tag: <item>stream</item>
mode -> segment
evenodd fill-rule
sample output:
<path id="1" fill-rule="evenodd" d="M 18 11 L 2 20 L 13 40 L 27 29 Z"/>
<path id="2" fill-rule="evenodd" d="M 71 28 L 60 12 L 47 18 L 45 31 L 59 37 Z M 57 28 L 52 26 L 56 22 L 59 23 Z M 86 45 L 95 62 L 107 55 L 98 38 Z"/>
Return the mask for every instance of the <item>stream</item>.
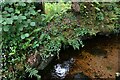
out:
<path id="1" fill-rule="evenodd" d="M 42 80 L 90 80 L 94 78 L 98 79 L 103 78 L 112 78 L 114 80 L 115 78 L 115 74 L 118 72 L 120 72 L 120 60 L 118 60 L 120 56 L 120 34 L 114 35 L 112 34 L 108 36 L 98 35 L 95 38 L 94 36 L 91 38 L 83 41 L 85 45 L 84 47 L 79 49 L 80 50 L 75 50 L 71 47 L 69 45 L 66 49 L 62 48 L 59 55 L 60 59 L 59 60 L 56 56 L 43 71 L 40 71 L 40 75 L 42 76 Z"/>

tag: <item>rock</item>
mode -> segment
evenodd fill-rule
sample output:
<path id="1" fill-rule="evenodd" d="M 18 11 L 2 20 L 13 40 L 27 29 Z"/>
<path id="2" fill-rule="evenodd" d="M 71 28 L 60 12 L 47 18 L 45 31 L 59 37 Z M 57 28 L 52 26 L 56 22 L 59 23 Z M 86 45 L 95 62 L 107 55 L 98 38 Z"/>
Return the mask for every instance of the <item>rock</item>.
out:
<path id="1" fill-rule="evenodd" d="M 39 70 L 43 70 L 51 61 L 54 57 L 55 56 L 51 56 L 44 60 L 42 60 L 41 55 L 40 57 L 39 52 L 34 52 L 36 53 L 33 53 L 28 57 L 27 62 L 30 66 L 35 68 Z"/>
<path id="2" fill-rule="evenodd" d="M 75 12 L 80 12 L 80 6 L 78 2 L 72 2 L 72 4 L 71 9 Z"/>
<path id="3" fill-rule="evenodd" d="M 90 80 L 90 78 L 82 73 L 81 71 L 80 73 L 76 73 L 74 76 L 74 79 L 72 80 Z"/>
<path id="4" fill-rule="evenodd" d="M 38 67 L 39 70 L 42 70 L 51 62 L 55 55 L 53 56 L 51 56 L 46 59 L 47 60 L 42 60 Z"/>

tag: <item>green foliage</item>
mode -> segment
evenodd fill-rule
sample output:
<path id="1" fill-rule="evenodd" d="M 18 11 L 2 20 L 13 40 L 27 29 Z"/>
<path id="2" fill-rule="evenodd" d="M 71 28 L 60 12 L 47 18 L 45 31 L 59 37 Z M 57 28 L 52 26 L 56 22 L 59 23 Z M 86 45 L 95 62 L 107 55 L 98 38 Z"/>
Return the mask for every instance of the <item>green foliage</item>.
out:
<path id="1" fill-rule="evenodd" d="M 33 3 L 17 2 L 10 3 L 4 2 L 6 3 L 1 3 L 2 7 L 2 18 L 1 22 L 2 26 L 2 41 L 3 47 L 2 45 L 2 50 L 7 59 L 3 58 L 4 65 L 3 68 L 4 79 L 16 80 L 17 77 L 20 77 L 17 79 L 23 79 L 25 76 L 22 75 L 25 74 L 24 68 L 22 68 L 22 74 L 21 72 L 18 68 L 13 66 L 14 65 L 20 64 L 24 64 L 24 63 L 26 59 L 26 54 L 28 54 L 30 50 L 35 50 L 33 49 L 39 46 L 38 40 L 37 39 L 35 43 L 34 41 L 37 37 L 36 36 L 40 33 L 37 33 L 41 30 L 40 26 L 37 26 L 40 24 L 35 24 L 40 21 L 41 16 L 40 15 L 36 10 L 35 12 L 35 7 Z M 20 67 L 24 67 L 24 65 L 20 65 Z"/>
<path id="2" fill-rule="evenodd" d="M 65 12 L 69 9 L 71 8 L 71 6 L 69 2 L 66 3 L 66 4 L 62 2 L 58 2 L 60 3 L 45 3 L 45 13 L 47 14 L 41 14 L 46 18 L 43 18 L 44 25 L 47 21 L 47 23 L 51 21 L 54 17 L 59 16 L 60 16 L 60 14 L 64 13 Z M 59 14 L 59 15 L 58 15 L 58 14 Z"/>
<path id="3" fill-rule="evenodd" d="M 64 12 L 71 8 L 71 6 L 70 2 L 64 3 L 65 2 L 61 2 L 57 3 L 45 3 L 45 10 L 46 8 L 45 13 L 48 15 L 55 15 L 53 14 Z"/>
<path id="4" fill-rule="evenodd" d="M 58 8 L 61 10 L 57 10 L 59 11 L 54 10 L 54 12 L 48 15 L 44 14 L 40 15 L 35 9 L 34 3 L 20 2 L 4 2 L 6 3 L 1 3 L 2 7 L 2 14 L 1 18 L 2 18 L 0 21 L 2 25 L 2 41 L 3 47 L 2 45 L 2 50 L 4 54 L 5 58 L 2 59 L 3 63 L 4 63 L 3 70 L 3 75 L 2 75 L 4 80 L 9 79 L 16 80 L 16 79 L 20 80 L 25 78 L 26 77 L 26 73 L 29 73 L 29 77 L 33 77 L 34 76 L 38 78 L 38 80 L 40 79 L 40 77 L 37 70 L 31 67 L 26 66 L 24 65 L 28 65 L 26 62 L 27 56 L 31 53 L 30 51 L 34 52 L 36 50 L 40 47 L 41 47 L 40 53 L 43 53 L 39 55 L 44 59 L 57 53 L 58 55 L 61 47 L 61 41 L 64 41 L 63 38 L 52 38 L 51 40 L 51 36 L 56 36 L 56 35 L 58 32 L 58 30 L 52 29 L 53 32 L 51 33 L 46 33 L 46 29 L 48 29 L 45 27 L 47 23 L 51 21 L 53 17 L 57 15 L 63 10 L 63 11 L 67 9 L 65 8 L 64 10 L 59 8 L 63 6 L 64 8 L 65 4 L 62 4 L 57 7 Z M 57 6 L 56 4 L 53 6 Z M 52 7 L 51 9 L 53 9 Z M 14 66 L 15 65 L 17 66 Z"/>
<path id="5" fill-rule="evenodd" d="M 104 20 L 104 14 L 102 12 L 98 12 L 100 13 L 97 13 L 97 17 L 96 18 L 101 21 L 102 20 Z"/>
<path id="6" fill-rule="evenodd" d="M 84 46 L 81 40 L 72 39 L 74 40 L 71 39 L 69 40 L 68 41 L 69 45 L 73 46 L 74 49 L 79 49 L 81 43 L 82 47 Z"/>
<path id="7" fill-rule="evenodd" d="M 37 70 L 34 68 L 29 67 L 27 66 L 25 71 L 28 73 L 29 73 L 29 77 L 33 78 L 32 77 L 34 76 L 37 77 L 37 80 L 40 80 L 41 78 L 40 74 L 39 76 L 38 74 L 38 70 Z"/>
<path id="8" fill-rule="evenodd" d="M 90 7 L 85 3 L 81 3 L 80 8 L 81 9 L 80 13 L 80 17 L 77 16 L 71 12 L 68 13 L 66 12 L 70 7 L 69 3 L 47 3 L 45 4 L 46 8 L 46 14 L 39 14 L 35 9 L 34 3 L 20 2 L 12 2 L 8 3 L 6 2 L 4 3 L 0 3 L 2 7 L 2 12 L 0 18 L 0 22 L 2 25 L 2 29 L 0 26 L 0 31 L 2 31 L 2 42 L 0 46 L 2 45 L 2 52 L 4 57 L 2 59 L 3 63 L 4 63 L 2 71 L 3 71 L 3 75 L 4 80 L 23 80 L 26 76 L 26 74 L 29 74 L 29 78 L 34 76 L 38 78 L 38 80 L 40 79 L 40 75 L 38 75 L 38 73 L 37 69 L 32 67 L 28 64 L 27 65 L 27 60 L 28 56 L 32 53 L 35 53 L 35 51 L 39 51 L 39 54 L 42 58 L 44 60 L 51 56 L 58 55 L 59 57 L 59 52 L 61 48 L 61 46 L 65 45 L 69 45 L 73 47 L 75 49 L 79 49 L 79 48 L 84 46 L 83 41 L 82 43 L 82 38 L 87 36 L 96 35 L 96 33 L 109 29 L 111 32 L 111 28 L 114 32 L 118 32 L 119 27 L 120 28 L 119 24 L 116 24 L 116 23 L 120 16 L 120 7 L 115 3 L 93 3 L 89 5 L 93 6 L 95 7 Z"/>

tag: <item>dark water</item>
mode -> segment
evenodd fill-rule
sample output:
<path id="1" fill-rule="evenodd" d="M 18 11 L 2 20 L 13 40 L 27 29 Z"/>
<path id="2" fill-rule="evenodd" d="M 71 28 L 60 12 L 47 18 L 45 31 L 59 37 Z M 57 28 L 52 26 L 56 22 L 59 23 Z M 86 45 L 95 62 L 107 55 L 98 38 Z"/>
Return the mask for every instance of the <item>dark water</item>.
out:
<path id="1" fill-rule="evenodd" d="M 70 46 L 65 49 L 62 48 L 61 52 L 60 50 L 60 56 L 59 54 L 60 59 L 59 59 L 56 57 L 52 60 L 50 64 L 41 72 L 42 74 L 41 73 L 42 79 L 43 80 L 89 80 L 89 77 L 85 75 L 81 72 L 78 73 L 73 76 L 69 75 L 70 70 L 72 69 L 74 64 L 75 60 L 73 57 L 78 55 L 78 51 L 80 50 L 75 50 L 71 47 Z"/>
<path id="2" fill-rule="evenodd" d="M 54 67 L 52 71 L 51 72 L 51 78 L 54 79 L 64 79 L 67 74 L 72 66 L 73 63 L 74 65 L 74 59 L 72 57 L 71 59 L 63 62 L 64 63 L 54 65 Z"/>
<path id="3" fill-rule="evenodd" d="M 59 62 L 57 63 L 56 63 L 53 65 L 51 65 L 51 70 L 50 68 L 49 70 L 50 66 L 45 68 L 48 68 L 46 69 L 45 69 L 43 75 L 42 76 L 42 80 L 87 80 L 85 79 L 89 80 L 89 78 L 82 73 L 83 72 L 75 74 L 73 77 L 69 77 L 66 75 L 69 75 L 69 72 L 72 67 L 74 64 L 74 58 L 70 58 L 70 59 L 60 62 L 59 60 L 55 60 Z"/>
<path id="4" fill-rule="evenodd" d="M 63 48 L 61 49 L 59 57 L 60 57 L 59 59 L 56 57 L 52 60 L 44 70 L 40 71 L 39 70 L 39 74 L 40 74 L 42 79 L 40 80 L 92 80 L 82 72 L 79 72 L 73 75 L 70 75 L 69 71 L 75 68 L 72 66 L 76 65 L 74 63 L 75 61 L 74 56 L 77 56 L 80 50 L 74 50 L 72 47 L 68 46 L 67 45 L 66 49 Z M 97 43 L 101 41 L 104 40 L 102 41 L 106 40 L 106 36 L 97 36 L 95 37 L 94 37 L 91 39 L 84 40 L 84 44 L 87 44 L 88 46 L 92 44 L 92 43 Z M 99 53 L 103 53 L 104 54 L 100 54 L 100 56 L 105 55 L 106 55 L 106 51 L 102 50 L 102 51 L 98 49 L 100 48 L 94 48 L 93 51 L 90 47 L 91 51 L 90 49 L 91 52 L 89 53 L 93 53 L 93 55 L 96 55 L 96 53 L 99 54 Z M 116 36 L 115 34 L 116 38 L 118 38 L 117 34 Z M 31 80 L 38 80 L 34 78 L 34 79 Z M 119 33 L 119 37 L 120 39 L 120 35 Z M 114 37 L 114 35 L 111 36 Z M 108 37 L 107 39 L 109 39 Z M 93 44 L 95 45 L 97 44 Z M 88 51 L 89 52 L 89 48 Z M 101 39 L 102 37 L 102 40 Z"/>

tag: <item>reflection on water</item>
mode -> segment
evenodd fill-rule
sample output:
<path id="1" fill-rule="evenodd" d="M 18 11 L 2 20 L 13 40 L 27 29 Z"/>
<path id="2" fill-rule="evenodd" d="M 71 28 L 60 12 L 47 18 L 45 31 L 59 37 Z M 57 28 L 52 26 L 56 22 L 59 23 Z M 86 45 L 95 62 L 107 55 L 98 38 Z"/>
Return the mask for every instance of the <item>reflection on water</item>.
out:
<path id="1" fill-rule="evenodd" d="M 117 65 L 117 60 L 116 56 L 120 56 L 120 55 L 116 55 L 119 53 L 120 49 L 120 35 L 118 36 L 112 35 L 109 37 L 99 35 L 95 37 L 96 38 L 86 40 L 84 41 L 85 47 L 80 49 L 81 50 L 74 50 L 73 48 L 69 47 L 69 48 L 65 50 L 61 49 L 60 55 L 60 59 L 53 59 L 53 61 L 41 72 L 42 78 L 42 80 L 91 80 L 92 78 L 96 78 L 98 79 L 96 80 L 101 80 L 97 78 L 100 78 L 105 78 L 109 77 L 110 78 L 114 77 L 114 73 L 117 68 L 120 65 Z M 107 66 L 113 67 L 112 68 L 112 70 L 110 72 L 107 68 Z M 119 59 L 118 64 L 120 61 Z M 120 70 L 119 68 L 118 70 Z"/>
<path id="2" fill-rule="evenodd" d="M 65 77 L 68 73 L 71 67 L 74 62 L 74 59 L 73 58 L 69 59 L 71 60 L 65 61 L 61 64 L 58 64 L 54 65 L 54 68 L 51 73 L 52 74 L 52 78 L 55 79 L 61 79 L 61 80 L 65 78 Z"/>
<path id="3" fill-rule="evenodd" d="M 89 77 L 85 75 L 81 72 L 74 74 L 74 76 L 69 76 L 69 72 L 72 68 L 75 62 L 75 59 L 73 58 L 68 59 L 70 60 L 66 60 L 61 63 L 57 62 L 59 63 L 54 64 L 50 70 L 50 72 L 48 72 L 44 73 L 44 76 L 42 76 L 42 80 L 90 80 L 90 78 Z"/>

